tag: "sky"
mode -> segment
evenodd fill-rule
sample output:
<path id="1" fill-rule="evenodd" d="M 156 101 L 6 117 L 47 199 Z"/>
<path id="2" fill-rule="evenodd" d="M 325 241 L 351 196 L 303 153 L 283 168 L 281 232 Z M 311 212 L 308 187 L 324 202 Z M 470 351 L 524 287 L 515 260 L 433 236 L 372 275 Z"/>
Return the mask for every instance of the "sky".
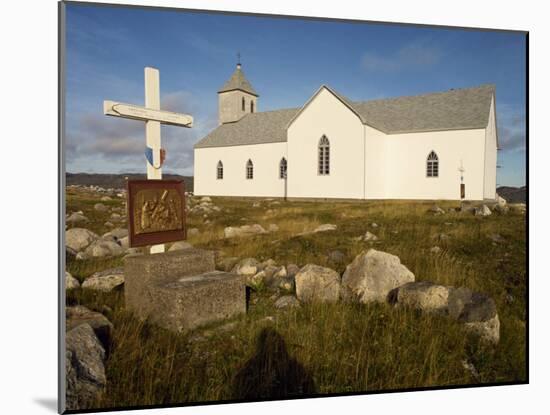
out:
<path id="1" fill-rule="evenodd" d="M 526 183 L 526 37 L 521 33 L 435 28 L 374 23 L 326 21 L 271 17 L 245 16 L 184 11 L 75 4 L 68 3 L 66 18 L 66 168 L 67 172 L 110 173 L 145 172 L 145 130 L 143 122 L 103 116 L 103 99 L 144 105 L 144 67 L 151 66 L 160 70 L 161 109 L 190 114 L 195 118 L 192 129 L 162 125 L 162 147 L 166 149 L 165 173 L 193 175 L 193 145 L 217 126 L 217 92 L 234 71 L 239 51 L 243 72 L 259 94 L 258 111 L 302 106 L 323 83 L 354 101 L 420 94 L 492 83 L 496 85 L 496 107 L 500 147 L 496 185 L 521 186 Z"/>

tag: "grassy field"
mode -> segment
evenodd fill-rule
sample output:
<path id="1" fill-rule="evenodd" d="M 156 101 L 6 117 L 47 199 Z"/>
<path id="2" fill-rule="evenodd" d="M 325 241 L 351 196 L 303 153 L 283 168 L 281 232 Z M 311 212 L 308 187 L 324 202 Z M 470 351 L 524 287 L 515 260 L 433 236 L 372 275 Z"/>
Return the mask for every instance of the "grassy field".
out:
<path id="1" fill-rule="evenodd" d="M 317 394 L 368 391 L 419 387 L 525 381 L 526 377 L 526 251 L 525 216 L 517 212 L 483 218 L 452 212 L 437 217 L 426 212 L 432 203 L 412 202 L 260 202 L 260 207 L 253 207 L 253 201 L 212 198 L 223 211 L 208 215 L 209 225 L 202 215 L 189 215 L 188 224 L 201 232 L 187 240 L 197 247 L 216 250 L 227 256 L 254 257 L 260 260 L 273 259 L 282 265 L 292 263 L 302 266 L 308 263 L 331 267 L 341 273 L 357 254 L 370 247 L 397 255 L 419 280 L 427 280 L 447 285 L 464 286 L 488 294 L 495 300 L 501 323 L 501 342 L 495 347 L 489 347 L 468 336 L 461 325 L 443 317 L 423 315 L 411 310 L 383 305 L 316 304 L 282 310 L 274 309 L 274 293 L 261 290 L 251 294 L 249 312 L 237 319 L 185 334 L 177 335 L 135 319 L 124 308 L 123 292 L 98 293 L 81 289 L 67 294 L 67 304 L 81 304 L 103 313 L 113 322 L 115 329 L 106 367 L 109 386 L 94 407 L 164 404 L 217 400 L 287 396 L 297 393 Z M 67 212 L 82 210 L 92 221 L 85 227 L 101 234 L 110 230 L 103 225 L 111 214 L 94 212 L 93 205 L 100 199 L 96 194 L 70 190 L 67 194 Z M 256 223 L 278 225 L 280 231 L 260 236 L 228 240 L 223 238 L 223 227 Z M 122 258 L 70 262 L 66 269 L 81 281 L 96 270 L 122 265 Z M 337 231 L 297 236 L 324 223 L 337 224 Z M 360 242 L 353 239 L 369 230 L 380 238 L 375 242 Z M 335 263 L 327 256 L 333 249 L 344 253 L 344 261 Z M 472 362 L 478 373 L 465 370 L 462 361 Z M 457 207 L 455 202 L 440 202 L 442 208 Z M 433 255 L 428 250 L 437 244 L 443 250 Z M 498 233 L 503 240 L 493 244 L 490 236 Z M 121 198 L 105 203 L 121 208 Z"/>

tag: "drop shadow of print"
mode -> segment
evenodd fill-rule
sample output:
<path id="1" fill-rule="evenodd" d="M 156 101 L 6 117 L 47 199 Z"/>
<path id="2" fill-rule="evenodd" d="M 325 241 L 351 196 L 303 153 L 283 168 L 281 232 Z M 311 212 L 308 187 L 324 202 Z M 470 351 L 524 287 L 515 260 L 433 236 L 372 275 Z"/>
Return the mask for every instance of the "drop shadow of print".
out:
<path id="1" fill-rule="evenodd" d="M 275 330 L 271 328 L 264 328 L 258 336 L 255 354 L 243 364 L 234 377 L 233 384 L 233 395 L 234 399 L 253 400 L 284 398 L 317 394 L 316 386 L 312 377 L 307 372 L 302 364 L 289 355 L 283 337 Z"/>

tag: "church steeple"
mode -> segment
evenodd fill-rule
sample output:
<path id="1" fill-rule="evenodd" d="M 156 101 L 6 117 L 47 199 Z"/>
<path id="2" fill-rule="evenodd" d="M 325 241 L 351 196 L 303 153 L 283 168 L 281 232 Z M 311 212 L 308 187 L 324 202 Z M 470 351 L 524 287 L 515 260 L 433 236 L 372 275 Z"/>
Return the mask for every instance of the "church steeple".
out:
<path id="1" fill-rule="evenodd" d="M 239 54 L 237 65 L 235 70 L 229 79 L 218 92 L 219 110 L 219 124 L 238 121 L 248 113 L 252 113 L 257 111 L 257 100 L 259 96 L 245 76 L 243 72 Z"/>

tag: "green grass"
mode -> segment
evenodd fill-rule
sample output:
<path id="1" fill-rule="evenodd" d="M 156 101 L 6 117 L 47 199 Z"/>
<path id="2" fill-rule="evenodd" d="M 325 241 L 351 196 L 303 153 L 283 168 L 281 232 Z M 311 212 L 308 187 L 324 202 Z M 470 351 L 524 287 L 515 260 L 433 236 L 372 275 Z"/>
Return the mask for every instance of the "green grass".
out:
<path id="1" fill-rule="evenodd" d="M 383 305 L 315 304 L 283 311 L 274 309 L 271 293 L 263 290 L 252 294 L 249 312 L 234 321 L 235 327 L 216 330 L 226 322 L 179 335 L 137 320 L 124 310 L 123 293 L 102 294 L 80 290 L 68 293 L 67 302 L 82 304 L 107 314 L 115 328 L 107 365 L 108 387 L 94 407 L 181 403 L 250 397 L 266 397 L 266 379 L 275 379 L 279 387 L 271 390 L 273 394 L 288 395 L 296 391 L 319 393 L 352 392 L 478 383 L 526 381 L 525 333 L 526 261 L 525 216 L 515 213 L 481 218 L 455 212 L 436 217 L 426 213 L 431 204 L 419 202 L 291 202 L 272 205 L 262 200 L 260 208 L 252 208 L 253 201 L 213 198 L 214 203 L 223 208 L 222 212 L 208 215 L 213 224 L 205 225 L 202 215 L 188 217 L 188 226 L 199 228 L 200 234 L 188 240 L 197 247 L 219 250 L 228 256 L 253 257 L 262 260 L 272 258 L 281 264 L 295 263 L 301 266 L 312 262 L 342 272 L 358 253 L 371 247 L 397 255 L 419 280 L 428 280 L 448 285 L 465 286 L 488 294 L 495 300 L 501 323 L 501 342 L 495 347 L 489 347 L 468 336 L 461 325 L 443 317 L 422 315 L 415 311 Z M 108 232 L 103 224 L 106 216 L 94 212 L 95 194 L 68 194 L 67 211 L 83 210 L 97 233 Z M 223 227 L 254 223 L 279 225 L 280 230 L 272 234 L 240 239 L 223 240 Z M 67 269 L 81 280 L 94 271 L 123 264 L 120 258 L 71 262 Z M 313 229 L 324 222 L 338 225 L 337 231 L 300 236 L 295 234 Z M 354 237 L 364 234 L 367 228 L 381 239 L 374 243 L 354 241 Z M 332 263 L 326 254 L 335 248 L 343 253 L 346 259 L 340 263 Z M 464 359 L 474 364 L 480 375 L 475 378 L 461 366 Z M 505 240 L 495 246 L 488 237 L 498 232 Z M 444 250 L 438 254 L 429 254 L 429 248 L 436 244 Z M 441 233 L 449 235 L 446 241 L 436 241 L 432 237 Z M 449 201 L 438 204 L 445 209 L 457 205 Z M 121 207 L 121 200 L 112 203 Z"/>

